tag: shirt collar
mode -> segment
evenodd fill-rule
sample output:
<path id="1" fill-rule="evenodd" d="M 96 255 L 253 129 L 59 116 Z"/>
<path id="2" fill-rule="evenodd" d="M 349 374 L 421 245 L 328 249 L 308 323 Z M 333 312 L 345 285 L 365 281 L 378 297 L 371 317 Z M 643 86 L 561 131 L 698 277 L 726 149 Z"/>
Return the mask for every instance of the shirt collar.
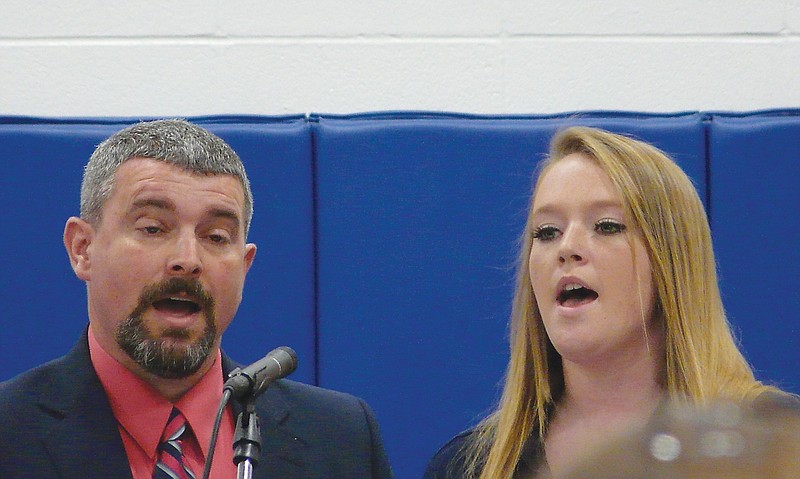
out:
<path id="1" fill-rule="evenodd" d="M 189 391 L 174 404 L 164 398 L 153 388 L 126 368 L 107 353 L 97 341 L 90 325 L 88 335 L 91 361 L 106 392 L 113 412 L 120 426 L 126 430 L 142 449 L 152 458 L 156 457 L 157 447 L 173 406 L 179 409 L 191 427 L 205 458 L 211 435 L 216 412 L 222 396 L 223 380 L 221 353 L 218 349 L 212 366 Z"/>

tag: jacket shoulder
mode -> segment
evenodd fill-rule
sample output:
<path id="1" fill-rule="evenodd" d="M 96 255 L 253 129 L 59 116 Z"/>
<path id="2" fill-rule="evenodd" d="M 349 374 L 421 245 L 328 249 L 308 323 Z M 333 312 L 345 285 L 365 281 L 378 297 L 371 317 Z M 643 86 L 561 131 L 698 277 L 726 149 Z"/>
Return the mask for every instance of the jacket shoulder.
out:
<path id="1" fill-rule="evenodd" d="M 266 410 L 280 415 L 283 410 L 287 417 L 286 421 L 302 433 L 312 434 L 317 437 L 347 437 L 351 440 L 366 439 L 377 434 L 377 424 L 372 410 L 363 400 L 352 395 L 289 380 L 282 379 L 273 383 L 258 403 Z"/>
<path id="2" fill-rule="evenodd" d="M 313 457 L 322 474 L 327 477 L 367 477 L 375 479 L 387 479 L 393 477 L 377 421 L 371 409 L 363 400 L 352 395 L 289 380 L 281 379 L 273 383 L 257 402 L 257 408 L 270 418 L 271 423 L 278 429 L 288 433 L 307 450 L 306 457 Z"/>
<path id="3" fill-rule="evenodd" d="M 63 366 L 64 358 L 59 358 L 24 372 L 10 379 L 0 383 L 0 424 L 8 425 L 15 415 L 30 407 L 40 398 L 47 396 L 52 385 L 59 376 L 59 371 Z"/>

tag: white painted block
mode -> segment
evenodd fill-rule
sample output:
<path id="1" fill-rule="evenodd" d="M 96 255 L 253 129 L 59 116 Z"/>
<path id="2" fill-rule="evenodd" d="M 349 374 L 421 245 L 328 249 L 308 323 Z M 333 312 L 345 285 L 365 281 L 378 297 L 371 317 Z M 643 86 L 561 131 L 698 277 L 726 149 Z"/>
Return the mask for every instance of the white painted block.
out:
<path id="1" fill-rule="evenodd" d="M 788 32 L 794 35 L 800 35 L 800 0 L 788 0 L 788 16 L 787 20 Z"/>
<path id="2" fill-rule="evenodd" d="M 476 111 L 491 108 L 498 111 L 503 103 L 499 43 L 442 42 L 383 43 L 354 43 L 331 44 L 326 42 L 301 44 L 253 43 L 219 45 L 191 44 L 106 45 L 51 47 L 0 48 L 0 58 L 5 64 L 26 65 L 18 69 L 0 71 L 0 83 L 6 86 L 0 93 L 3 114 L 62 115 L 66 116 L 107 115 L 137 115 L 158 116 L 238 113 L 275 114 L 318 112 L 339 113 L 394 109 L 414 109 Z"/>
<path id="3" fill-rule="evenodd" d="M 800 90 L 795 85 L 800 73 L 800 0 L 677 0 L 669 2 L 622 0 L 569 0 L 546 2 L 507 0 L 467 2 L 378 1 L 354 0 L 323 2 L 144 0 L 140 2 L 111 2 L 96 0 L 39 1 L 5 0 L 0 8 L 0 114 L 83 115 L 189 115 L 235 113 L 274 114 L 318 112 L 342 113 L 400 109 L 442 110 L 475 113 L 543 113 L 591 109 L 613 109 L 659 111 L 721 109 L 741 110 L 800 106 Z"/>
<path id="4" fill-rule="evenodd" d="M 504 98 L 510 100 L 505 109 L 511 112 L 551 112 L 604 109 L 666 112 L 685 110 L 707 110 L 712 109 L 743 110 L 800 106 L 800 90 L 796 86 L 800 73 L 800 41 L 796 39 L 778 43 L 766 41 L 741 39 L 655 40 L 644 41 L 563 39 L 535 41 L 525 40 L 509 42 Z"/>
<path id="5" fill-rule="evenodd" d="M 68 39 L 105 37 L 109 38 L 198 36 L 203 35 L 208 36 L 216 33 L 216 2 L 206 1 L 171 1 L 145 0 L 129 1 L 77 0 L 58 1 L 54 0 L 29 1 L 23 0 L 3 0 L 0 4 L 0 38 L 49 38 Z"/>
<path id="6" fill-rule="evenodd" d="M 507 0 L 502 4 L 506 7 L 504 25 L 509 34 L 521 35 L 696 35 L 778 33 L 784 25 L 786 0 L 674 0 L 668 1 L 648 0 L 569 0 L 544 2 L 528 0 Z"/>
<path id="7" fill-rule="evenodd" d="M 420 0 L 394 1 L 347 0 L 328 2 L 315 0 L 273 1 L 262 1 L 250 0 L 242 2 L 220 2 L 218 15 L 221 30 L 236 36 L 343 37 L 406 37 L 411 36 L 462 37 L 478 35 L 495 35 L 500 32 L 501 12 L 497 1 L 485 0 L 466 2 L 455 0 L 426 1 Z"/>

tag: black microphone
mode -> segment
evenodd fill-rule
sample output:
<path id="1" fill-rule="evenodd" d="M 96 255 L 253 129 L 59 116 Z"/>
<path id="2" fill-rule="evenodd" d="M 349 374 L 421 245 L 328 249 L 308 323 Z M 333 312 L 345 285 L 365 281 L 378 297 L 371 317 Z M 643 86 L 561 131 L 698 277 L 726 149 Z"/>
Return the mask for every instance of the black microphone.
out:
<path id="1" fill-rule="evenodd" d="M 283 346 L 273 350 L 260 360 L 244 368 L 238 368 L 231 372 L 223 387 L 223 391 L 227 390 L 231 391 L 231 398 L 239 399 L 247 395 L 254 398 L 261 394 L 274 380 L 282 378 L 294 372 L 297 367 L 298 361 L 296 352 L 289 347 Z"/>

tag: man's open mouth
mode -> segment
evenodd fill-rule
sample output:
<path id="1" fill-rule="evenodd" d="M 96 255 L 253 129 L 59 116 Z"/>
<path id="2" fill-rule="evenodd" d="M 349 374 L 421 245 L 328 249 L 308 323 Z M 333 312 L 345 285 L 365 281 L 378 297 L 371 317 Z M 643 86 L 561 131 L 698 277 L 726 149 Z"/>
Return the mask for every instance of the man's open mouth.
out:
<path id="1" fill-rule="evenodd" d="M 190 298 L 185 298 L 174 296 L 169 297 L 157 300 L 152 303 L 153 306 L 157 311 L 169 313 L 177 315 L 188 315 L 196 313 L 201 310 L 201 306 L 196 302 Z"/>

